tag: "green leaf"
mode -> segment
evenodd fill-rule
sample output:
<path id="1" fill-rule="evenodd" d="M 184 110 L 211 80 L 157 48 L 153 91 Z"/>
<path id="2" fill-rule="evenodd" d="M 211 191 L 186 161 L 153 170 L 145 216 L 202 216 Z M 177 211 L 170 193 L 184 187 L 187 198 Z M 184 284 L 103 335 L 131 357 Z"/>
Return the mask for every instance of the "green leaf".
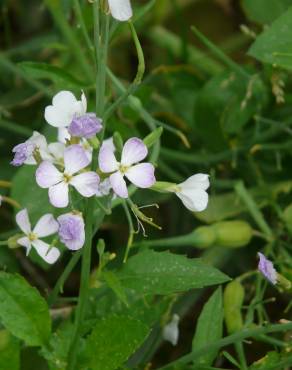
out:
<path id="1" fill-rule="evenodd" d="M 287 11 L 274 21 L 271 26 L 262 33 L 256 40 L 252 45 L 248 52 L 248 54 L 263 62 L 282 67 L 288 69 L 292 69 L 292 50 L 291 33 L 290 31 L 292 27 L 292 6 Z"/>
<path id="2" fill-rule="evenodd" d="M 213 294 L 204 306 L 202 311 L 199 317 L 194 338 L 193 339 L 192 346 L 193 350 L 203 347 L 214 341 L 218 340 L 222 338 L 223 324 L 223 315 L 224 317 L 222 298 L 222 291 L 220 286 Z M 217 350 L 211 351 L 206 355 L 200 357 L 198 361 L 198 365 L 202 365 L 211 366 L 217 355 Z"/>
<path id="3" fill-rule="evenodd" d="M 62 68 L 48 64 L 44 63 L 26 62 L 22 62 L 18 64 L 22 70 L 29 76 L 35 79 L 48 80 L 52 82 L 63 89 L 76 89 L 80 90 L 81 88 L 85 88 L 85 84 L 74 77 Z"/>
<path id="4" fill-rule="evenodd" d="M 19 370 L 20 366 L 20 349 L 19 342 L 6 330 L 1 330 L 0 333 L 0 370 L 7 370 L 8 368 L 8 363 L 9 365 L 9 370 Z"/>
<path id="5" fill-rule="evenodd" d="M 278 17 L 292 5 L 292 0 L 242 0 L 242 6 L 247 16 L 250 20 L 264 24 L 266 23 L 270 23 Z"/>
<path id="6" fill-rule="evenodd" d="M 123 365 L 124 362 L 136 351 L 146 338 L 149 333 L 148 327 L 143 323 L 127 316 L 119 316 L 113 315 L 101 320 L 94 328 L 92 333 L 88 338 L 85 345 L 85 359 L 86 366 L 92 370 L 114 370 Z"/>
<path id="7" fill-rule="evenodd" d="M 116 275 L 116 274 L 111 271 L 107 270 L 109 271 L 103 271 L 103 273 L 102 275 L 105 280 L 107 284 L 113 291 L 120 300 L 127 306 L 128 306 L 127 297 L 124 290 L 124 287 L 122 286 L 120 281 Z"/>
<path id="8" fill-rule="evenodd" d="M 43 189 L 38 186 L 35 179 L 36 166 L 24 166 L 18 170 L 16 174 L 13 179 L 12 185 L 11 196 L 14 199 L 20 204 L 22 208 L 27 208 L 30 218 L 31 222 L 34 223 L 43 215 L 46 213 L 54 213 L 55 209 L 49 202 L 48 193 L 47 189 Z"/>
<path id="9" fill-rule="evenodd" d="M 29 285 L 24 278 L 19 275 L 0 272 L 0 317 L 3 324 L 13 335 L 25 341 L 27 345 L 33 346 L 37 346 L 45 344 L 49 337 L 51 329 L 51 321 L 47 304 L 46 303 L 37 290 Z"/>
<path id="10" fill-rule="evenodd" d="M 160 294 L 164 295 L 179 292 L 186 291 L 190 289 L 203 287 L 222 283 L 230 279 L 218 270 L 204 263 L 199 259 L 190 259 L 184 256 L 174 254 L 167 252 L 156 252 L 152 250 L 146 250 L 130 258 L 121 273 L 120 278 L 124 286 L 137 291 L 142 294 Z"/>

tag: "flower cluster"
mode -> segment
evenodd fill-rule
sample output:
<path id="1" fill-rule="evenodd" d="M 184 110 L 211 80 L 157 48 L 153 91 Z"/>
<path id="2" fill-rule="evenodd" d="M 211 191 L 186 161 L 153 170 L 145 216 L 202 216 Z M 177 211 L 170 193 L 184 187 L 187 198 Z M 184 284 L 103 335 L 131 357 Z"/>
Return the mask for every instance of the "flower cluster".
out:
<path id="1" fill-rule="evenodd" d="M 52 98 L 52 104 L 45 108 L 44 117 L 48 124 L 58 129 L 57 141 L 49 144 L 44 136 L 35 131 L 31 138 L 13 148 L 14 157 L 11 164 L 15 166 L 25 165 L 36 165 L 35 179 L 38 186 L 44 189 L 48 189 L 48 198 L 51 204 L 58 209 L 65 208 L 69 206 L 73 209 L 72 213 L 66 213 L 55 219 L 52 214 L 43 215 L 32 231 L 26 209 L 19 212 L 16 219 L 18 225 L 24 234 L 18 241 L 20 245 L 25 247 L 28 254 L 32 247 L 47 263 L 54 263 L 58 258 L 60 253 L 56 246 L 59 241 L 71 250 L 78 250 L 84 245 L 85 241 L 84 223 L 81 212 L 72 201 L 72 196 L 78 199 L 77 203 L 82 208 L 82 198 L 109 196 L 109 198 L 118 197 L 125 199 L 129 197 L 127 183 L 131 183 L 140 189 L 151 188 L 155 191 L 155 168 L 152 163 L 145 161 L 148 154 L 148 149 L 144 141 L 136 137 L 129 138 L 118 152 L 111 138 L 104 140 L 100 143 L 96 136 L 103 130 L 102 119 L 92 112 L 87 112 L 87 100 L 83 92 L 79 101 L 71 91 L 61 91 Z M 209 186 L 208 175 L 199 174 L 191 177 L 179 185 L 175 184 L 164 190 L 176 193 L 186 207 L 192 211 L 202 211 L 207 207 L 208 195 L 206 190 Z M 40 239 L 57 233 L 58 236 L 51 245 Z M 143 217 L 137 207 L 132 207 L 133 211 L 137 217 L 147 222 L 147 217 Z M 115 1 L 111 1 L 109 5 L 114 5 Z M 98 167 L 94 163 L 98 163 Z"/>

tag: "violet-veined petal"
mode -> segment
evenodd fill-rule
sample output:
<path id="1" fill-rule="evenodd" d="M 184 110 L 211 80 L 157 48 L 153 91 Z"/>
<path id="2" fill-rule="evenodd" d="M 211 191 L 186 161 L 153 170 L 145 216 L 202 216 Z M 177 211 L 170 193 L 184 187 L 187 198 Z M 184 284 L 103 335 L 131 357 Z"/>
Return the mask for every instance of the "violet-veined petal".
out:
<path id="1" fill-rule="evenodd" d="M 111 13 L 114 18 L 120 21 L 125 21 L 129 20 L 132 16 L 132 10 L 130 0 L 108 0 L 109 7 Z"/>
<path id="2" fill-rule="evenodd" d="M 95 195 L 98 190 L 99 182 L 100 181 L 99 177 L 95 172 L 91 171 L 88 172 L 84 173 L 83 173 L 73 177 L 70 183 L 79 193 L 85 197 L 90 197 L 94 195 Z"/>
<path id="3" fill-rule="evenodd" d="M 267 280 L 269 280 L 274 286 L 277 282 L 277 273 L 274 267 L 272 262 L 265 257 L 264 254 L 263 254 L 259 252 L 258 254 L 259 258 L 259 262 L 258 267 L 259 270 Z"/>
<path id="4" fill-rule="evenodd" d="M 27 255 L 28 253 L 31 248 L 31 243 L 28 237 L 23 237 L 19 239 L 18 238 L 17 243 L 20 245 L 26 248 L 28 252 L 27 251 Z"/>
<path id="5" fill-rule="evenodd" d="M 125 173 L 125 175 L 132 183 L 138 187 L 143 188 L 148 188 L 152 186 L 155 182 L 156 180 L 154 174 L 155 169 L 153 165 L 150 163 L 140 163 L 129 168 Z"/>
<path id="6" fill-rule="evenodd" d="M 81 145 L 75 144 L 77 145 L 72 145 L 66 148 L 64 152 L 64 157 L 65 173 L 70 175 L 74 174 L 87 166 L 90 162 L 87 155 L 85 151 Z"/>
<path id="7" fill-rule="evenodd" d="M 200 212 L 206 209 L 208 202 L 208 193 L 201 189 L 187 189 L 185 190 L 180 192 L 176 192 L 176 194 L 181 200 L 186 208 L 194 212 Z"/>
<path id="8" fill-rule="evenodd" d="M 148 150 L 146 146 L 142 140 L 134 137 L 127 140 L 123 148 L 122 153 L 121 160 L 121 164 L 125 166 L 130 166 L 143 160 L 147 156 L 148 152 Z"/>
<path id="9" fill-rule="evenodd" d="M 58 208 L 63 208 L 68 206 L 69 202 L 69 188 L 68 184 L 64 182 L 60 182 L 60 183 L 49 188 L 49 195 L 50 203 L 54 206 Z"/>
<path id="10" fill-rule="evenodd" d="M 56 262 L 60 255 L 60 251 L 55 247 L 50 247 L 50 245 L 46 243 L 41 240 L 38 239 L 34 241 L 33 240 L 32 244 L 38 254 L 43 260 L 49 264 L 52 264 Z"/>
<path id="11" fill-rule="evenodd" d="M 107 145 L 102 145 L 100 149 L 98 158 L 99 166 L 100 170 L 105 173 L 110 173 L 116 171 L 118 168 L 118 162 L 117 162 L 113 151 L 111 147 Z"/>
<path id="12" fill-rule="evenodd" d="M 58 171 L 58 170 L 51 162 L 47 161 L 43 161 L 39 166 L 37 169 L 36 174 L 36 181 L 39 186 L 43 188 L 48 188 L 62 181 L 63 176 L 61 172 Z"/>
<path id="13" fill-rule="evenodd" d="M 127 186 L 122 174 L 118 171 L 116 172 L 110 176 L 110 182 L 115 194 L 123 198 L 128 198 L 128 193 Z"/>
<path id="14" fill-rule="evenodd" d="M 61 242 L 65 244 L 69 250 L 76 250 L 81 249 L 85 242 L 85 228 L 83 218 L 79 215 L 68 213 L 58 217 L 59 229 L 59 235 Z"/>
<path id="15" fill-rule="evenodd" d="M 54 218 L 52 214 L 46 214 L 40 218 L 32 232 L 38 236 L 36 237 L 45 237 L 53 234 L 57 232 L 58 230 L 58 226 L 59 226 L 57 222 Z"/>
<path id="16" fill-rule="evenodd" d="M 29 234 L 31 231 L 31 226 L 28 214 L 27 209 L 23 209 L 16 214 L 16 222 L 19 227 L 25 234 Z"/>

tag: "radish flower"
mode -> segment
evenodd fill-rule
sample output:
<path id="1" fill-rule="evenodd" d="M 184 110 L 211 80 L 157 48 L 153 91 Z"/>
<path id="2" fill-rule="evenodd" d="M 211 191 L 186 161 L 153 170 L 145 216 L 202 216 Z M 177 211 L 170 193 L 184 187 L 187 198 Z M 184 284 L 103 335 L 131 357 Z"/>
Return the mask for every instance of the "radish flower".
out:
<path id="1" fill-rule="evenodd" d="M 80 174 L 76 174 L 89 165 L 90 161 L 83 148 L 79 145 L 71 145 L 64 150 L 64 171 L 60 172 L 51 162 L 47 161 L 41 163 L 36 172 L 36 179 L 37 183 L 40 187 L 49 189 L 49 198 L 52 205 L 56 207 L 61 208 L 68 206 L 69 202 L 69 185 L 73 186 L 83 197 L 90 197 L 95 195 L 98 189 L 99 181 L 99 176 L 93 171 L 84 172 Z"/>
<path id="2" fill-rule="evenodd" d="M 67 213 L 58 217 L 57 220 L 59 224 L 59 235 L 61 242 L 65 244 L 68 249 L 73 250 L 77 250 L 83 247 L 85 240 L 85 234 L 84 223 L 83 219 L 81 215 L 71 213 Z"/>
<path id="3" fill-rule="evenodd" d="M 154 166 L 150 163 L 138 163 L 146 157 L 148 153 L 148 149 L 142 140 L 134 137 L 129 139 L 125 144 L 122 151 L 121 162 L 118 162 L 115 157 L 113 149 L 108 145 L 102 145 L 99 154 L 99 166 L 101 171 L 109 174 L 110 183 L 115 193 L 122 198 L 128 198 L 128 192 L 126 182 L 124 178 L 125 177 L 136 186 L 140 188 L 150 188 L 156 181 L 154 174 Z"/>
<path id="4" fill-rule="evenodd" d="M 132 16 L 133 15 L 130 0 L 108 0 L 109 7 L 111 14 L 116 20 L 121 21 L 125 21 L 129 20 Z"/>
<path id="5" fill-rule="evenodd" d="M 59 250 L 55 247 L 51 246 L 47 243 L 39 239 L 45 237 L 55 234 L 58 230 L 58 224 L 54 218 L 52 214 L 47 214 L 41 217 L 32 231 L 31 226 L 29 219 L 27 209 L 23 209 L 17 213 L 16 218 L 16 222 L 19 227 L 25 235 L 25 236 L 17 240 L 18 244 L 26 248 L 27 254 L 28 255 L 32 247 L 34 247 L 39 256 L 49 264 L 53 264 L 59 258 L 60 254 Z"/>
<path id="6" fill-rule="evenodd" d="M 208 202 L 208 194 L 206 191 L 210 185 L 209 180 L 209 176 L 205 174 L 197 174 L 190 177 L 185 181 L 177 185 L 177 190 L 175 190 L 176 195 L 180 198 L 185 207 L 191 211 L 196 212 L 200 212 L 206 209 Z"/>
<path id="7" fill-rule="evenodd" d="M 259 258 L 258 270 L 261 272 L 264 277 L 274 285 L 277 283 L 277 273 L 274 267 L 272 262 L 265 257 L 264 254 L 263 254 L 259 252 L 258 254 Z"/>

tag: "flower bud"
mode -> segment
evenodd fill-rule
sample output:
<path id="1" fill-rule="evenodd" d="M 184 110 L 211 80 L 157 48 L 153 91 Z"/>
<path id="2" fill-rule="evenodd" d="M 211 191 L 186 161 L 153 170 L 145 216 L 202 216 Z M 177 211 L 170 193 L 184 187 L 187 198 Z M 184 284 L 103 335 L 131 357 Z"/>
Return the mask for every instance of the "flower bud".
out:
<path id="1" fill-rule="evenodd" d="M 146 145 L 148 149 L 152 147 L 160 138 L 163 132 L 163 128 L 162 127 L 158 127 L 143 139 L 144 144 Z"/>
<path id="2" fill-rule="evenodd" d="M 231 334 L 236 332 L 242 329 L 243 325 L 243 321 L 241 311 L 242 306 L 244 299 L 244 289 L 241 283 L 237 280 L 233 280 L 233 281 L 227 284 L 225 288 L 223 297 L 224 307 L 224 313 L 225 321 L 228 333 Z"/>
<path id="3" fill-rule="evenodd" d="M 235 248 L 242 247 L 248 244 L 252 237 L 252 229 L 248 223 L 244 221 L 239 220 L 237 221 L 226 221 L 217 223 L 212 226 L 216 235 L 216 245 L 223 247 L 231 248 Z"/>
<path id="4" fill-rule="evenodd" d="M 115 132 L 114 132 L 113 136 L 113 140 L 114 146 L 119 153 L 122 153 L 123 147 L 123 140 L 120 134 L 121 133 Z"/>
<path id="5" fill-rule="evenodd" d="M 212 246 L 216 244 L 216 234 L 214 230 L 213 226 L 202 226 L 197 228 L 196 228 L 192 234 L 193 236 L 193 246 L 204 249 Z"/>
<path id="6" fill-rule="evenodd" d="M 8 248 L 13 249 L 19 248 L 20 246 L 17 241 L 24 235 L 22 234 L 16 234 L 14 235 L 8 239 L 7 244 Z"/>

